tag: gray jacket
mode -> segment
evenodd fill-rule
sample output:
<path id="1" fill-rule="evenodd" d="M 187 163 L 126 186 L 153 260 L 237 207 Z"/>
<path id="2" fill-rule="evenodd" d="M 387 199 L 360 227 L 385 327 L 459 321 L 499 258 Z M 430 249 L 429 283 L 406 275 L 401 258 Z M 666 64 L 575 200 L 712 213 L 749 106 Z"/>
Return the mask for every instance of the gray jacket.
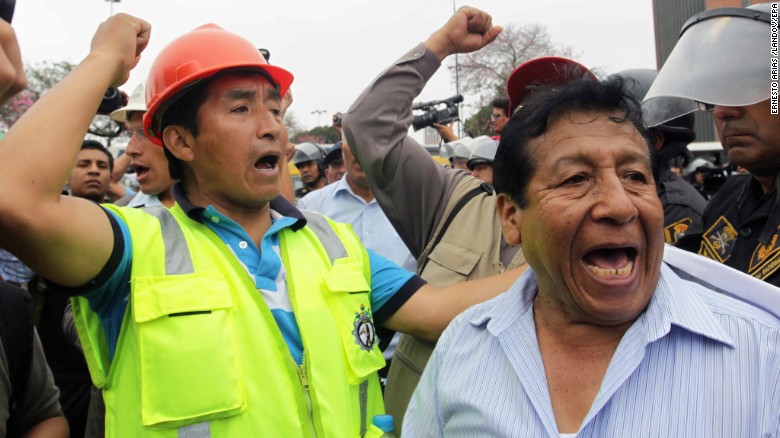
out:
<path id="1" fill-rule="evenodd" d="M 442 286 L 496 274 L 525 263 L 522 250 L 505 244 L 501 235 L 500 220 L 496 211 L 496 196 L 492 189 L 480 190 L 482 183 L 465 172 L 443 167 L 434 161 L 423 147 L 407 134 L 412 121 L 412 102 L 441 64 L 437 57 L 421 43 L 377 77 L 354 103 L 344 118 L 343 124 L 348 144 L 365 171 L 376 199 L 402 239 L 418 262 L 418 273 L 432 285 Z M 396 420 L 396 430 L 401 430 L 402 418 L 420 375 L 432 351 L 433 345 L 402 335 L 390 370 L 385 396 L 387 410 Z M 463 197 L 473 191 L 478 193 L 456 212 L 444 234 L 439 236 L 442 226 Z"/>

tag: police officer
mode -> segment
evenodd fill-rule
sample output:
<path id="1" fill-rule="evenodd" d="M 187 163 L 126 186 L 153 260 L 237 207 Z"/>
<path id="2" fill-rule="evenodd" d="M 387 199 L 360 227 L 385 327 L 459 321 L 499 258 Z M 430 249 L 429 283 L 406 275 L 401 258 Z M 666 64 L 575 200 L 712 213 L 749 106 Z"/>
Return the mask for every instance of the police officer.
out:
<path id="1" fill-rule="evenodd" d="M 726 8 L 707 11 L 691 18 L 683 27 L 680 39 L 648 92 L 643 105 L 648 126 L 656 126 L 698 109 L 712 111 L 720 140 L 731 162 L 747 169 L 751 174 L 732 176 L 709 202 L 703 216 L 702 226 L 698 229 L 690 228 L 678 245 L 780 287 L 780 204 L 777 178 L 780 173 L 780 117 L 773 113 L 770 100 L 771 72 L 768 57 L 770 53 L 770 3 L 744 8 Z"/>
<path id="2" fill-rule="evenodd" d="M 664 231 L 665 241 L 670 244 L 677 242 L 693 224 L 698 227 L 706 205 L 706 200 L 696 189 L 676 174 L 671 171 L 670 160 L 686 152 L 688 144 L 695 140 L 694 115 L 690 113 L 650 128 L 655 141 L 654 148 L 656 154 L 653 172 L 658 194 L 664 209 Z M 624 86 L 633 97 L 641 102 L 658 74 L 655 70 L 645 68 L 625 70 L 617 74 L 625 80 Z"/>
<path id="3" fill-rule="evenodd" d="M 302 197 L 311 192 L 322 188 L 327 184 L 324 160 L 327 154 L 321 146 L 309 142 L 296 145 L 296 150 L 292 160 L 293 164 L 297 167 L 300 173 L 303 186 L 295 191 L 295 196 L 298 198 Z"/>
<path id="4" fill-rule="evenodd" d="M 466 164 L 472 175 L 480 180 L 492 185 L 493 183 L 493 163 L 498 145 L 498 141 L 486 136 L 482 136 L 475 138 L 472 142 L 473 146 L 473 150 L 469 159 Z"/>

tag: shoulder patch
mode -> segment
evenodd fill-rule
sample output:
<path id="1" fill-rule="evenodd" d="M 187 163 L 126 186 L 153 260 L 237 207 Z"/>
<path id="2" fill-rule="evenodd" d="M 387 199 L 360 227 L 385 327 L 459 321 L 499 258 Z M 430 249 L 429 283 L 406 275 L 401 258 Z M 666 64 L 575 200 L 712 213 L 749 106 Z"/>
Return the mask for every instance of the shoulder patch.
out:
<path id="1" fill-rule="evenodd" d="M 765 245 L 759 244 L 752 254 L 748 268 L 748 273 L 753 276 L 759 279 L 764 280 L 780 268 L 780 227 L 777 228 L 769 242 Z"/>
<path id="2" fill-rule="evenodd" d="M 733 249 L 734 243 L 738 233 L 731 223 L 723 216 L 720 216 L 716 222 L 705 232 L 700 253 L 716 260 L 722 263 L 726 261 L 730 256 Z"/>
<path id="3" fill-rule="evenodd" d="M 685 233 L 693 221 L 691 218 L 685 218 L 681 220 L 669 225 L 664 228 L 665 241 L 669 244 L 673 244 L 683 237 Z"/>

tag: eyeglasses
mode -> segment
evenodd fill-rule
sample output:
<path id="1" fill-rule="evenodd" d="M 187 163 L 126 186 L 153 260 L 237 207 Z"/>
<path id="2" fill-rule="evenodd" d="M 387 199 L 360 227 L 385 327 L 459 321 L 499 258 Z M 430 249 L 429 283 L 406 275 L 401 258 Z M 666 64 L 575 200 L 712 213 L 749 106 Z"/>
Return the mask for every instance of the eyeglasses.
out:
<path id="1" fill-rule="evenodd" d="M 711 112 L 715 109 L 714 108 L 715 105 L 707 103 L 701 102 L 696 102 L 700 111 L 707 112 Z"/>
<path id="2" fill-rule="evenodd" d="M 498 114 L 494 113 L 492 114 L 491 115 L 491 119 L 499 119 L 507 116 L 503 114 Z"/>
<path id="3" fill-rule="evenodd" d="M 140 140 L 145 138 L 143 128 L 139 128 L 135 130 L 126 130 L 121 133 L 120 136 L 125 139 L 129 141 L 133 136 L 135 136 Z"/>

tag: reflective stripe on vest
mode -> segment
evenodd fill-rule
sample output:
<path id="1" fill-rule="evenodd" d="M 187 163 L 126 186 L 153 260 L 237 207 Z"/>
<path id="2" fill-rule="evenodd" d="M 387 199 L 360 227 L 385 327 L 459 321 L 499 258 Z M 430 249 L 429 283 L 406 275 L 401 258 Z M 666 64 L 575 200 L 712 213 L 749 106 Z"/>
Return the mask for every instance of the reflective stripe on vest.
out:
<path id="1" fill-rule="evenodd" d="M 165 263 L 167 275 L 185 274 L 194 272 L 190 253 L 181 227 L 167 208 L 163 207 L 148 207 L 143 209 L 159 220 L 165 247 Z M 317 213 L 304 212 L 308 227 L 313 231 L 323 246 L 332 265 L 336 259 L 347 257 L 347 251 L 339 237 L 324 217 Z M 361 437 L 365 436 L 367 428 L 368 381 L 360 383 L 359 395 L 360 409 L 360 433 Z M 206 438 L 210 436 L 207 422 L 178 429 L 180 438 Z"/>
<path id="2" fill-rule="evenodd" d="M 162 232 L 165 249 L 165 265 L 166 275 L 177 275 L 193 273 L 194 271 L 191 257 L 187 243 L 182 230 L 179 224 L 167 208 L 158 206 L 159 207 L 145 207 L 143 210 L 158 219 L 161 225 Z"/>

